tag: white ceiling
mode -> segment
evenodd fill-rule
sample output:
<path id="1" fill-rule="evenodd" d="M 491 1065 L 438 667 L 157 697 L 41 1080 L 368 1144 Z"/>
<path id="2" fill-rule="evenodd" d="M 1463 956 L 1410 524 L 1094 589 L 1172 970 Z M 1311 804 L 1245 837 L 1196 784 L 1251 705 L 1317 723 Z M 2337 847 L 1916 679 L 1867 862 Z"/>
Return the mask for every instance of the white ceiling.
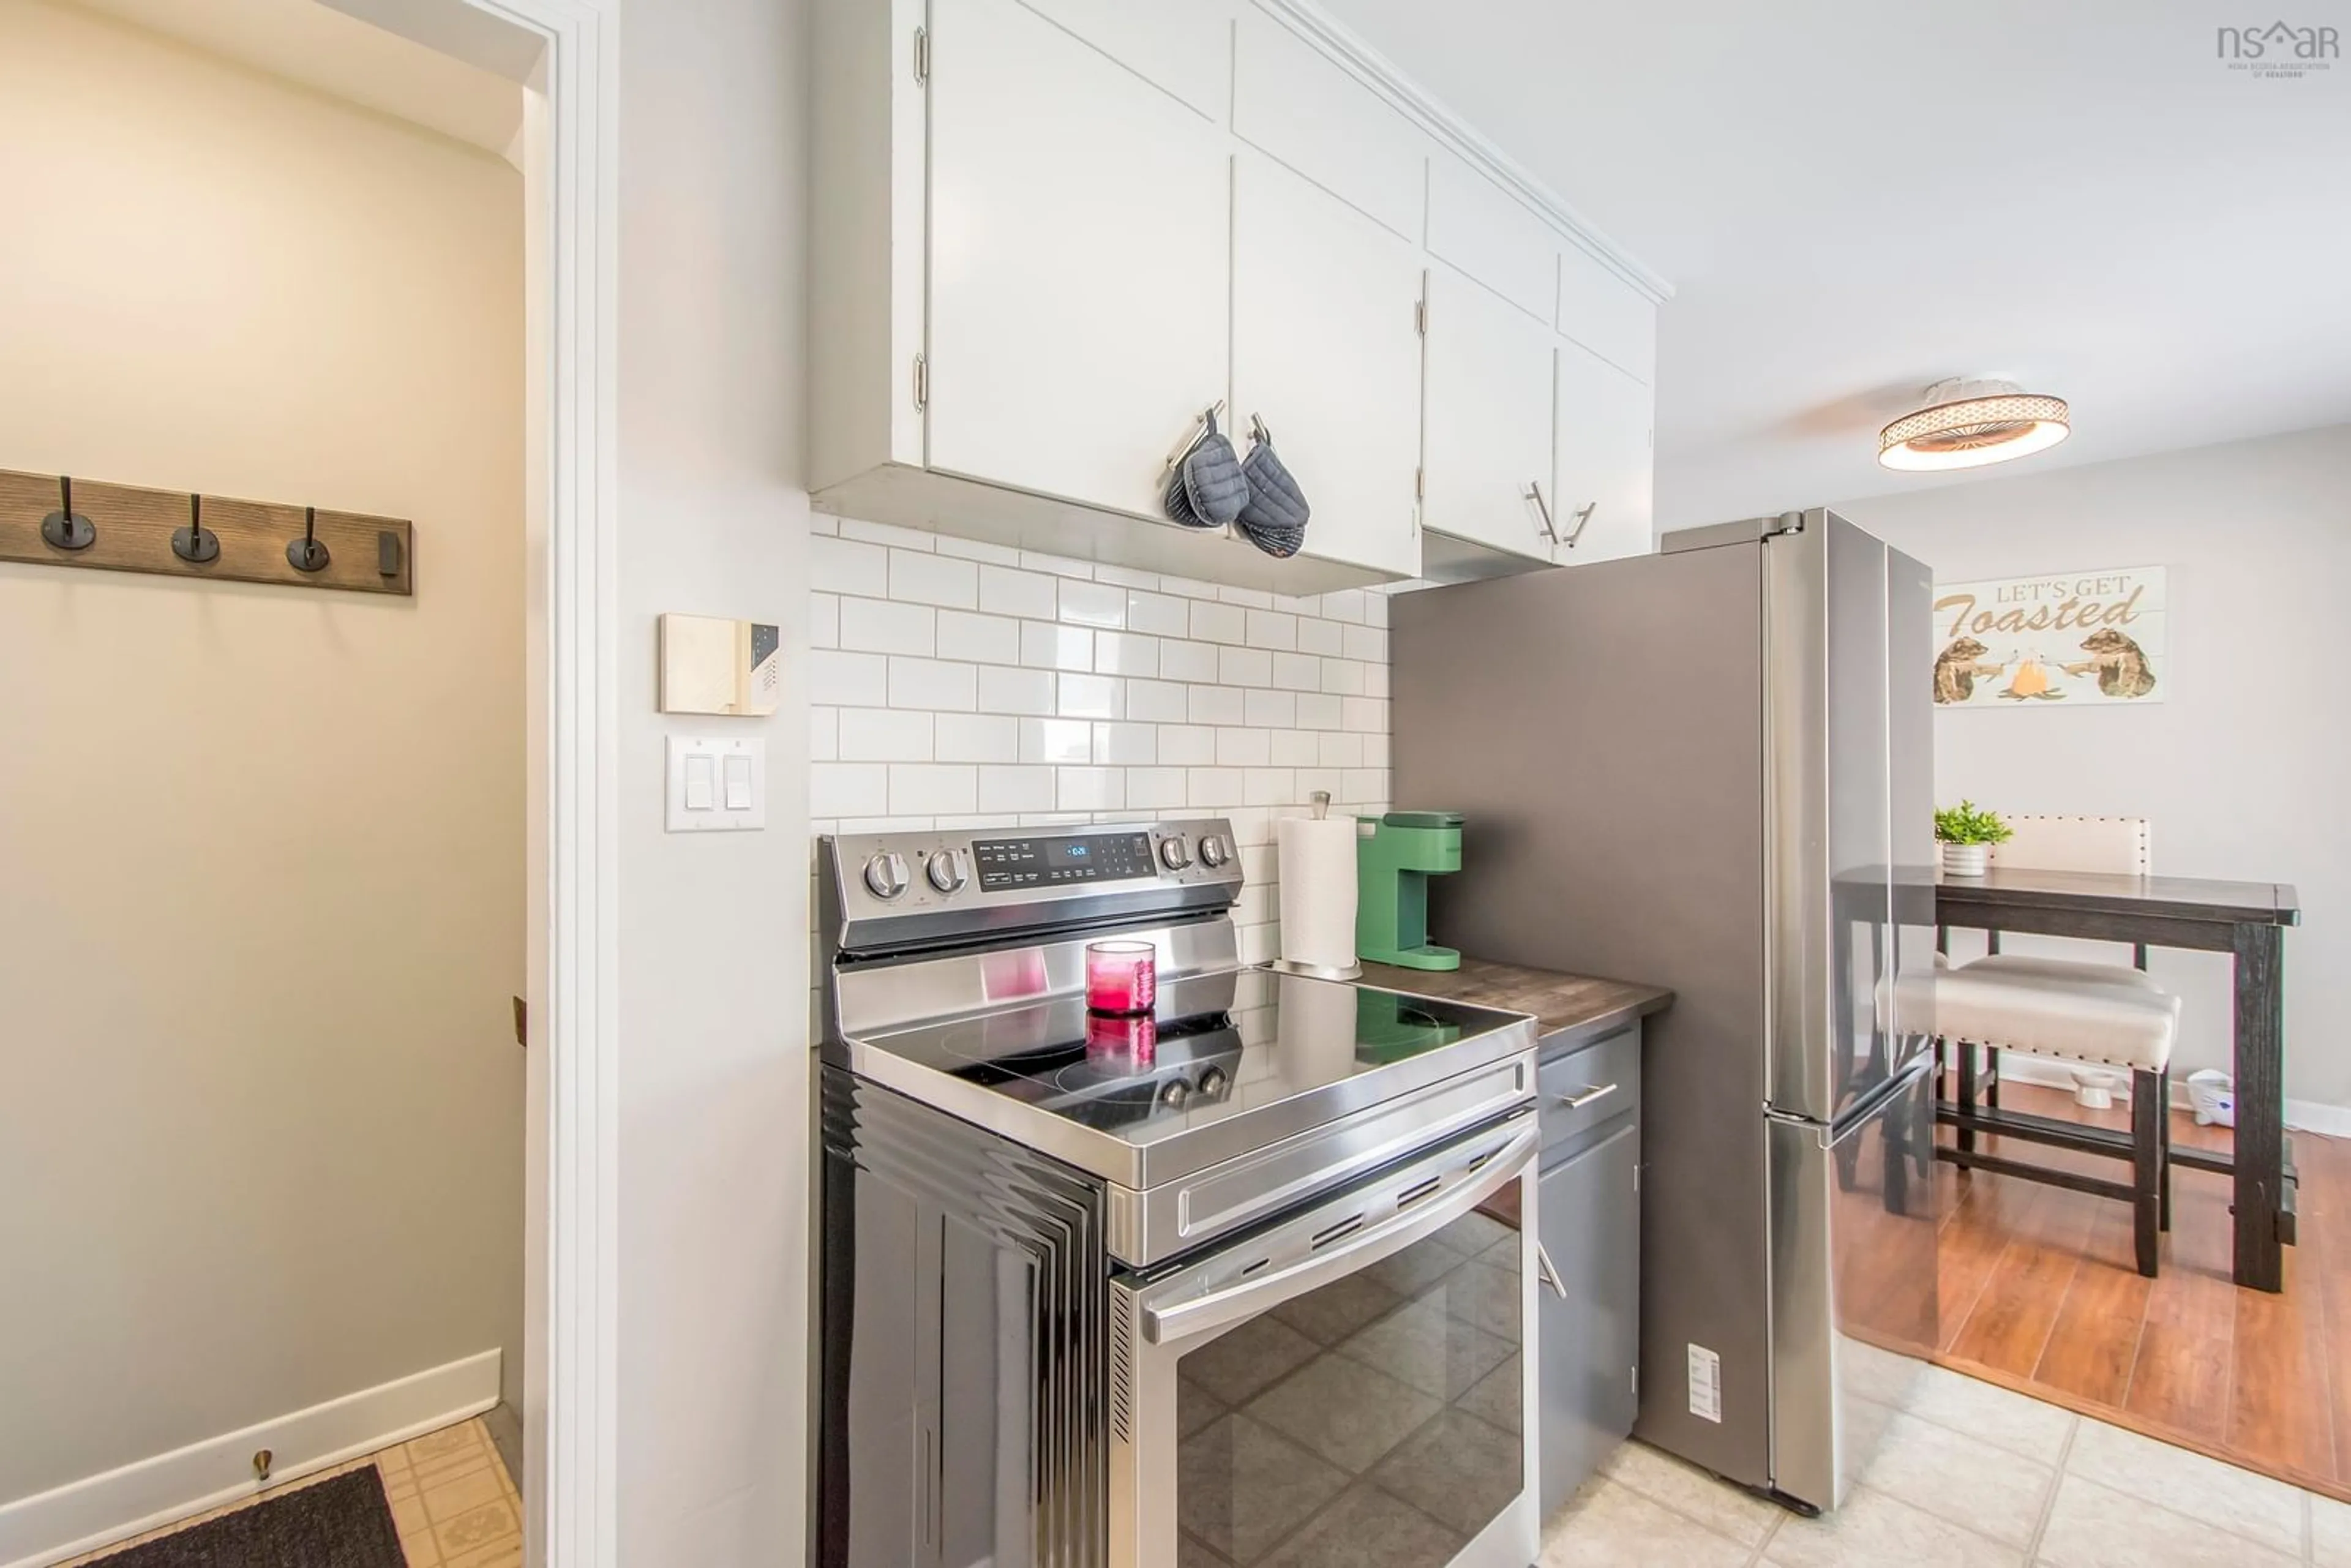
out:
<path id="1" fill-rule="evenodd" d="M 1324 0 L 1324 5 L 1677 288 L 1661 312 L 1656 444 L 1659 522 L 1679 526 L 1966 479 L 1895 476 L 1875 465 L 1875 432 L 1941 376 L 1997 373 L 2073 401 L 2075 434 L 2059 448 L 1982 477 L 2351 421 L 2351 58 L 2303 80 L 2253 80 L 2215 60 L 2215 26 L 2252 20 L 2234 0 L 1975 0 L 1956 6 L 1920 0 L 1687 0 L 1682 5 L 1614 5 L 1597 0 Z M 2294 3 L 2287 19 L 2351 27 L 2343 5 Z"/>
<path id="2" fill-rule="evenodd" d="M 232 60 L 505 156 L 509 155 L 520 126 L 523 91 L 517 85 L 311 0 L 78 0 L 82 5 Z"/>

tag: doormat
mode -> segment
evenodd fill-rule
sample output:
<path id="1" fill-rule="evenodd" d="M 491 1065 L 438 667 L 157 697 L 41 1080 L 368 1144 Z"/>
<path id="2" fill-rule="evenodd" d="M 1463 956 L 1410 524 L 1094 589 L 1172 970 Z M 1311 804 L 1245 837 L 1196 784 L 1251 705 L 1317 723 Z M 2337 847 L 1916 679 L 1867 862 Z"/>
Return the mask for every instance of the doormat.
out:
<path id="1" fill-rule="evenodd" d="M 373 1464 L 280 1495 L 184 1530 L 98 1559 L 92 1568 L 404 1568 L 404 1557 L 377 1468 Z"/>

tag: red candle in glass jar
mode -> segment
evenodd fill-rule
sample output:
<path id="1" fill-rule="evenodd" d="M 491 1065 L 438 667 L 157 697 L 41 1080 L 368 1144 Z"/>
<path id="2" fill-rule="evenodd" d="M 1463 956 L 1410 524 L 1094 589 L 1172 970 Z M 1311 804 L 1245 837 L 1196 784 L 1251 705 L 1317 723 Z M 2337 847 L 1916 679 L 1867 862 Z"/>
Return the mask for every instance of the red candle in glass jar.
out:
<path id="1" fill-rule="evenodd" d="M 1108 1015 L 1132 1015 L 1150 1013 L 1155 1005 L 1155 947 L 1149 942 L 1111 941 L 1090 944 L 1085 952 L 1086 998 L 1089 1010 Z"/>

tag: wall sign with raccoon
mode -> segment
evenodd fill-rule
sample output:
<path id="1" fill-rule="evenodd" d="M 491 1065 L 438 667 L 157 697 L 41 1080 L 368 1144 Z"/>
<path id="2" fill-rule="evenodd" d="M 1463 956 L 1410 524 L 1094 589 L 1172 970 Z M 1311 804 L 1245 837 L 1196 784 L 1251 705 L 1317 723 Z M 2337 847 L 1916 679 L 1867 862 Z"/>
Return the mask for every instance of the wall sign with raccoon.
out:
<path id="1" fill-rule="evenodd" d="M 1939 707 L 2018 707 L 2154 703 L 2164 699 L 2163 674 L 2168 668 L 2167 583 L 2164 567 L 2047 574 L 1938 585 L 1935 604 L 1937 654 L 1933 674 L 1934 700 Z"/>

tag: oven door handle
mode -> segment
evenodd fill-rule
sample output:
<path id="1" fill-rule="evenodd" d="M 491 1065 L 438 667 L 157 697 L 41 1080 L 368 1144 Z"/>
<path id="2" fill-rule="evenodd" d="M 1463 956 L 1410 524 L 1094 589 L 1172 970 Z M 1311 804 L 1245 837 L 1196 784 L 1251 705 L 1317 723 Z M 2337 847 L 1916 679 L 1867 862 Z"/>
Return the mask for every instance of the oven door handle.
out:
<path id="1" fill-rule="evenodd" d="M 1266 1273 L 1218 1291 L 1162 1308 L 1144 1307 L 1140 1315 L 1144 1335 L 1150 1343 L 1165 1344 L 1225 1328 L 1326 1284 L 1428 1237 L 1467 1213 L 1522 1174 L 1533 1159 L 1541 1131 L 1531 1121 L 1479 1166 L 1472 1178 L 1350 1237 L 1344 1242 L 1278 1271 Z"/>

